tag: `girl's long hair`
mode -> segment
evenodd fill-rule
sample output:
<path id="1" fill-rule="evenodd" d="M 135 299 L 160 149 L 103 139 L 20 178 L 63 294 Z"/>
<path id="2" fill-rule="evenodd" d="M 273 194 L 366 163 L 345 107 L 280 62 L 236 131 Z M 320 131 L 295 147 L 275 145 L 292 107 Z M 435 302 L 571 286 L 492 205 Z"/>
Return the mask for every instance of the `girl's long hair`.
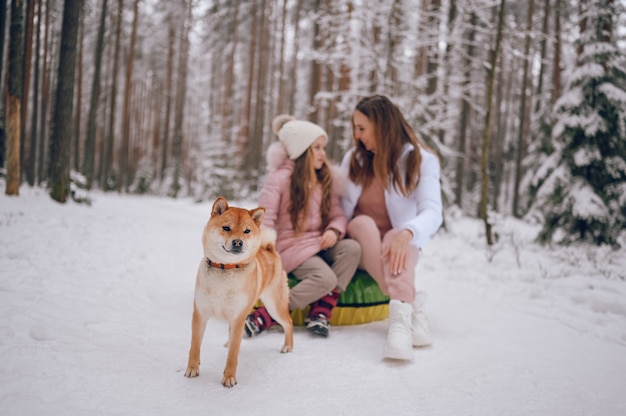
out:
<path id="1" fill-rule="evenodd" d="M 361 142 L 356 139 L 354 121 L 353 125 L 353 136 L 356 146 L 356 150 L 353 154 L 350 163 L 349 176 L 352 181 L 365 187 L 370 184 L 372 180 L 378 180 L 386 189 L 390 175 L 393 187 L 405 196 L 414 191 L 419 183 L 422 157 L 420 147 L 432 152 L 430 148 L 418 138 L 416 134 L 397 107 L 387 97 L 380 95 L 374 95 L 362 99 L 356 106 L 357 110 L 367 117 L 374 127 L 374 137 L 376 145 L 376 154 L 369 152 Z M 406 143 L 410 143 L 413 149 L 406 158 L 404 177 L 401 175 L 398 163 L 403 148 Z"/>
<path id="2" fill-rule="evenodd" d="M 310 147 L 303 154 L 296 159 L 290 182 L 290 200 L 288 209 L 295 234 L 307 228 L 305 222 L 307 220 L 310 201 L 317 184 L 320 183 L 322 187 L 321 216 L 322 218 L 320 230 L 323 232 L 329 222 L 329 215 L 331 204 L 332 175 L 330 168 L 326 162 L 318 171 L 314 167 L 312 150 Z"/>

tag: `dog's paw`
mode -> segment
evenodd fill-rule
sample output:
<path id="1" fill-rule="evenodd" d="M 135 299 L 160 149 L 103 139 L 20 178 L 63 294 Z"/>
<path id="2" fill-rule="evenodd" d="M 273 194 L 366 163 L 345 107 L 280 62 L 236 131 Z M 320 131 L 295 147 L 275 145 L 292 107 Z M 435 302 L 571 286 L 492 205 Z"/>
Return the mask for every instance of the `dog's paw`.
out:
<path id="1" fill-rule="evenodd" d="M 288 353 L 293 351 L 293 346 L 291 345 L 284 345 L 281 350 L 280 352 L 283 353 Z"/>
<path id="2" fill-rule="evenodd" d="M 223 386 L 226 387 L 231 388 L 235 386 L 237 384 L 236 377 L 237 376 L 233 375 L 227 376 L 229 375 L 224 375 L 222 382 Z"/>
<path id="3" fill-rule="evenodd" d="M 188 366 L 185 372 L 185 376 L 188 377 L 195 377 L 199 376 L 199 366 Z"/>

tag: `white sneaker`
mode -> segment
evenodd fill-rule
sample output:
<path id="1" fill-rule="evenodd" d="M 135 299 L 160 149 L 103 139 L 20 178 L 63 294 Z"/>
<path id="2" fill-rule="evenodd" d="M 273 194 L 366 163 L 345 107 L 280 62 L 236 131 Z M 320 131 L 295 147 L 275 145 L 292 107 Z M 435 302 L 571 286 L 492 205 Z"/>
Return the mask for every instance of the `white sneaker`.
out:
<path id="1" fill-rule="evenodd" d="M 413 356 L 411 330 L 411 321 L 412 305 L 396 300 L 391 300 L 389 304 L 389 325 L 387 339 L 384 354 L 386 358 L 402 360 L 412 360 Z"/>
<path id="2" fill-rule="evenodd" d="M 432 344 L 432 339 L 428 324 L 428 321 L 426 316 L 422 309 L 427 299 L 427 294 L 423 291 L 416 292 L 416 297 L 412 305 L 411 326 L 412 346 L 419 347 L 427 346 Z"/>

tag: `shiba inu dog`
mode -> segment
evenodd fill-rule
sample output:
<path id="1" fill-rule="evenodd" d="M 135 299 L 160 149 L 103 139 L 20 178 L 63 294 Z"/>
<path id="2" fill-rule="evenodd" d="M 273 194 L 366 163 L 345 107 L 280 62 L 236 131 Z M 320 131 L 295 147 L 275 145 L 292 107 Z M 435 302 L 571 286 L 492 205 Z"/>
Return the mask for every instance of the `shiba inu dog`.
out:
<path id="1" fill-rule="evenodd" d="M 288 307 L 289 290 L 286 276 L 280 257 L 275 249 L 276 233 L 272 230 L 261 230 L 260 225 L 266 210 L 261 207 L 251 210 L 229 206 L 226 198 L 218 197 L 213 204 L 211 216 L 204 228 L 202 239 L 204 254 L 198 269 L 195 288 L 191 343 L 188 363 L 185 376 L 194 377 L 199 375 L 200 356 L 201 345 L 208 318 L 217 318 L 229 322 L 229 335 L 227 360 L 223 375 L 222 384 L 226 387 L 232 387 L 237 384 L 236 372 L 240 347 L 244 330 L 245 319 L 252 309 L 257 300 L 261 299 L 271 315 L 284 329 L 284 344 L 280 352 L 291 352 L 293 348 L 293 326 Z"/>

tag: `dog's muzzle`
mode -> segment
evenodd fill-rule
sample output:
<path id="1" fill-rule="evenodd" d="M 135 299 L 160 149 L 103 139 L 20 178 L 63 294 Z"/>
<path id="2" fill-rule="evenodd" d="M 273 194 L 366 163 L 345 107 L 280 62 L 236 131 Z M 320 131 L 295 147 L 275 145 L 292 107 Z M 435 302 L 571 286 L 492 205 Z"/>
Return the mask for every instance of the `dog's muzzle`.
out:
<path id="1" fill-rule="evenodd" d="M 240 253 L 243 251 L 244 243 L 241 239 L 234 239 L 233 241 L 232 239 L 230 251 L 233 253 Z"/>

